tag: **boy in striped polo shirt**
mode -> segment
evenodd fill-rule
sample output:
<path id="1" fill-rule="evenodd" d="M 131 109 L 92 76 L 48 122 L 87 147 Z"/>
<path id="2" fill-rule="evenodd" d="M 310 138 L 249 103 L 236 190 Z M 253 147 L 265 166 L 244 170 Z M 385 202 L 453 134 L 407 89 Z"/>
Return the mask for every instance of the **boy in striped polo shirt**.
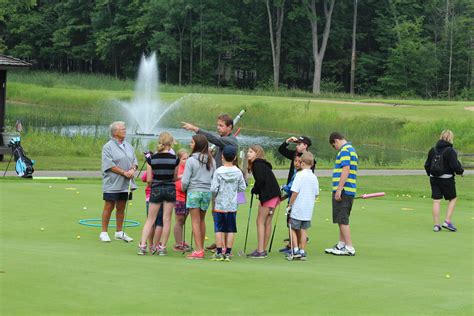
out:
<path id="1" fill-rule="evenodd" d="M 353 202 L 356 192 L 356 185 L 358 158 L 356 151 L 349 142 L 347 142 L 343 135 L 337 132 L 333 132 L 329 138 L 329 142 L 333 148 L 339 151 L 336 157 L 335 166 L 333 170 L 332 183 L 332 191 L 333 223 L 337 223 L 339 227 L 339 242 L 332 248 L 324 249 L 327 254 L 355 256 L 355 252 L 350 235 L 349 218 Z"/>

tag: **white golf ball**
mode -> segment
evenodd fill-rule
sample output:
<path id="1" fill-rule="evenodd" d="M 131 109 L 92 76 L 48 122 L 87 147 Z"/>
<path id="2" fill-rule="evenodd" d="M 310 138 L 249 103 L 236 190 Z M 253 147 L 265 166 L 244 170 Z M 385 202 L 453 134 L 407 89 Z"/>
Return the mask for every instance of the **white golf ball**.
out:
<path id="1" fill-rule="evenodd" d="M 451 277 L 450 274 L 446 274 L 445 278 L 446 277 L 448 279 Z"/>
<path id="2" fill-rule="evenodd" d="M 43 227 L 39 230 L 44 231 L 46 229 Z"/>
<path id="3" fill-rule="evenodd" d="M 52 188 L 51 184 L 49 187 L 50 188 Z"/>
<path id="4" fill-rule="evenodd" d="M 86 208 L 84 205 L 83 210 L 87 210 L 87 206 Z"/>
<path id="5" fill-rule="evenodd" d="M 361 209 L 365 209 L 364 205 L 363 207 L 362 205 Z"/>
<path id="6" fill-rule="evenodd" d="M 209 237 L 205 236 L 205 240 L 208 240 L 208 238 Z"/>
<path id="7" fill-rule="evenodd" d="M 324 220 L 327 222 L 329 222 L 329 219 L 327 218 Z"/>
<path id="8" fill-rule="evenodd" d="M 81 192 L 77 191 L 76 190 L 76 194 L 79 194 Z"/>
<path id="9" fill-rule="evenodd" d="M 78 235 L 76 238 L 79 239 L 82 237 Z"/>

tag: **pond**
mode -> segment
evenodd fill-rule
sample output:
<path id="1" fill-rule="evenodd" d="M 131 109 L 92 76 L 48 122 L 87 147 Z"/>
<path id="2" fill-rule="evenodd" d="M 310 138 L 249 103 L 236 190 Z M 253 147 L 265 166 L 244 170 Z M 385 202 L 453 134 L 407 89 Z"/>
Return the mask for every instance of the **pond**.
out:
<path id="1" fill-rule="evenodd" d="M 355 142 L 353 144 L 357 151 L 360 159 L 376 166 L 383 166 L 398 165 L 407 160 L 419 160 L 426 158 L 426 153 L 422 151 L 414 151 L 401 148 L 392 148 L 368 144 L 362 144 Z M 282 142 L 291 136 L 300 136 L 283 133 L 253 133 L 242 129 L 242 132 L 237 136 L 241 149 L 246 148 L 252 144 L 258 144 L 265 148 L 265 152 L 271 152 L 274 158 L 282 163 L 285 159 L 278 152 L 278 148 Z M 164 127 L 160 127 L 155 134 L 141 135 L 128 131 L 127 138 L 137 149 L 141 151 L 149 148 L 150 143 L 156 143 L 159 133 L 166 131 L 170 132 L 178 143 L 186 146 L 194 133 L 178 128 Z M 108 136 L 108 126 L 102 125 L 72 125 L 68 126 L 56 126 L 45 128 L 40 128 L 40 130 L 57 133 L 62 136 L 73 137 L 77 135 L 87 136 L 104 137 Z M 333 161 L 336 153 L 329 144 L 326 136 L 316 137 L 308 135 L 313 140 L 313 145 L 310 151 L 316 155 L 317 160 Z M 290 148 L 293 148 L 293 144 L 289 144 Z"/>

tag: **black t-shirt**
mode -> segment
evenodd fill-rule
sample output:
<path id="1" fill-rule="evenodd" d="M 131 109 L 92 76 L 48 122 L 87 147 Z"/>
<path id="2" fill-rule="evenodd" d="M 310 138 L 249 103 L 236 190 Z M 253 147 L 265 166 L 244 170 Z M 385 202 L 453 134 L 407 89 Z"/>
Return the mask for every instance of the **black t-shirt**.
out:
<path id="1" fill-rule="evenodd" d="M 158 153 L 152 155 L 150 159 L 150 165 L 152 169 L 153 175 L 152 187 L 165 184 L 170 184 L 174 185 L 174 175 L 175 169 L 179 164 L 179 160 L 176 155 L 168 152 Z"/>

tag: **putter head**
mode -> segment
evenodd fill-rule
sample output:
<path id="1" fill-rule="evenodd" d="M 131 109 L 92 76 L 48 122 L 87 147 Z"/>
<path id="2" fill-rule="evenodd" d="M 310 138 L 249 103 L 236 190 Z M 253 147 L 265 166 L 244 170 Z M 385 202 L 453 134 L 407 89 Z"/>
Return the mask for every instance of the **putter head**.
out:
<path id="1" fill-rule="evenodd" d="M 292 261 L 294 258 L 292 254 L 288 254 L 286 257 L 286 258 L 288 261 Z"/>
<path id="2" fill-rule="evenodd" d="M 240 251 L 237 252 L 239 253 L 237 253 L 239 257 L 241 257 L 245 254 L 244 253 L 241 249 Z"/>

